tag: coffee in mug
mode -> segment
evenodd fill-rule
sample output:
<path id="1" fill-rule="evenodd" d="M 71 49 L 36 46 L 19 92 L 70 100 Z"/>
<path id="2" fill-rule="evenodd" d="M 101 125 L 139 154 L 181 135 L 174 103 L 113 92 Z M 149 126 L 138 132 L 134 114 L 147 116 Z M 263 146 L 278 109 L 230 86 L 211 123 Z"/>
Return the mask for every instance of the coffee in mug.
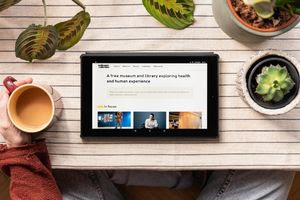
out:
<path id="1" fill-rule="evenodd" d="M 62 104 L 61 99 L 57 92 L 53 88 L 49 86 L 37 84 L 27 84 L 17 87 L 14 84 L 15 79 L 11 77 L 7 77 L 4 81 L 5 86 L 11 94 L 7 106 L 8 114 L 10 119 L 15 126 L 19 129 L 25 132 L 32 133 L 39 132 L 51 126 L 57 119 L 61 114 Z"/>

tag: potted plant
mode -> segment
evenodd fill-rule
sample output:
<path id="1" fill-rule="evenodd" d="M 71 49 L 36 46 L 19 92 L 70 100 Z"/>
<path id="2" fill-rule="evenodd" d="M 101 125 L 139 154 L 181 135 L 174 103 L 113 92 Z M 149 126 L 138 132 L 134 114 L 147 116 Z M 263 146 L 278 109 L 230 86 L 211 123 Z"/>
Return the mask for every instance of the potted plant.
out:
<path id="1" fill-rule="evenodd" d="M 258 42 L 284 33 L 295 27 L 300 20 L 299 13 L 300 15 L 300 1 L 296 0 L 213 0 L 212 6 L 213 8 L 213 13 L 216 21 L 224 32 L 231 37 L 242 42 Z"/>
<path id="2" fill-rule="evenodd" d="M 300 99 L 299 84 L 299 64 L 296 59 L 283 52 L 274 50 L 263 51 L 254 56 L 242 66 L 237 76 L 237 80 L 236 81 L 239 94 L 245 102 L 249 104 L 252 108 L 261 113 L 271 115 L 283 114 L 294 108 L 298 103 Z"/>

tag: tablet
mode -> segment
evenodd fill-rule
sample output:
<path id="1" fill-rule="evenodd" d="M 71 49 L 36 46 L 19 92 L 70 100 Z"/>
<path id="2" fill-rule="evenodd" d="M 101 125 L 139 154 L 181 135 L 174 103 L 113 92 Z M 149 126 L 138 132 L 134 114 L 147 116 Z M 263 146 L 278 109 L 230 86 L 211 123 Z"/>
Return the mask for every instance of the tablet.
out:
<path id="1" fill-rule="evenodd" d="M 218 55 L 211 53 L 123 53 L 87 53 L 81 56 L 81 137 L 214 137 L 218 136 Z"/>

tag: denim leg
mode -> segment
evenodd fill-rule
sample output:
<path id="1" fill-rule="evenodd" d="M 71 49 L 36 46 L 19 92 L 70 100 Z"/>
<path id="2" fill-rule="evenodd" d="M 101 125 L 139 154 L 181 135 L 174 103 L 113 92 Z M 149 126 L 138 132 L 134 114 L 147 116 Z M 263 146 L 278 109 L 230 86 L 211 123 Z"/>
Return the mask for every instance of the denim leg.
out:
<path id="1" fill-rule="evenodd" d="M 102 190 L 104 198 L 104 200 L 122 200 L 124 199 L 120 192 L 119 191 L 115 186 L 113 182 L 110 180 L 106 171 L 93 171 L 94 173 L 95 178 L 97 177 L 98 183 L 100 183 L 100 186 Z"/>
<path id="2" fill-rule="evenodd" d="M 290 188 L 292 184 L 295 172 L 283 171 L 259 171 L 255 170 L 251 171 L 245 171 L 228 170 L 224 171 L 214 171 L 210 177 L 206 186 L 205 186 L 197 200 L 283 200 L 287 199 Z"/>
<path id="3" fill-rule="evenodd" d="M 109 175 L 110 180 L 115 183 L 130 186 L 143 186 L 158 187 L 177 188 L 175 189 L 183 188 L 187 188 L 192 186 L 193 182 L 193 173 L 186 171 L 156 171 L 136 170 L 119 170 L 115 171 L 106 171 Z M 202 181 L 205 177 L 205 172 L 198 172 L 198 178 Z"/>
<path id="4" fill-rule="evenodd" d="M 90 171 L 68 170 L 54 170 L 53 173 L 62 194 L 64 200 L 121 200 L 124 199 L 112 182 L 108 178 L 105 172 L 101 171 Z"/>

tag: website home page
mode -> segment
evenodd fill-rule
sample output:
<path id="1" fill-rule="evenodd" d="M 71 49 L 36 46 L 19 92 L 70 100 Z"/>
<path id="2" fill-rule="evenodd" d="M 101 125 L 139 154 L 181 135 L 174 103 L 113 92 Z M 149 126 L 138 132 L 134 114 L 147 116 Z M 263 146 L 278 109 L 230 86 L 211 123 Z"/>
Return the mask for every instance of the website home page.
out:
<path id="1" fill-rule="evenodd" d="M 93 63 L 93 102 L 92 123 L 93 129 L 207 129 L 207 63 L 201 63 L 125 63 Z"/>

